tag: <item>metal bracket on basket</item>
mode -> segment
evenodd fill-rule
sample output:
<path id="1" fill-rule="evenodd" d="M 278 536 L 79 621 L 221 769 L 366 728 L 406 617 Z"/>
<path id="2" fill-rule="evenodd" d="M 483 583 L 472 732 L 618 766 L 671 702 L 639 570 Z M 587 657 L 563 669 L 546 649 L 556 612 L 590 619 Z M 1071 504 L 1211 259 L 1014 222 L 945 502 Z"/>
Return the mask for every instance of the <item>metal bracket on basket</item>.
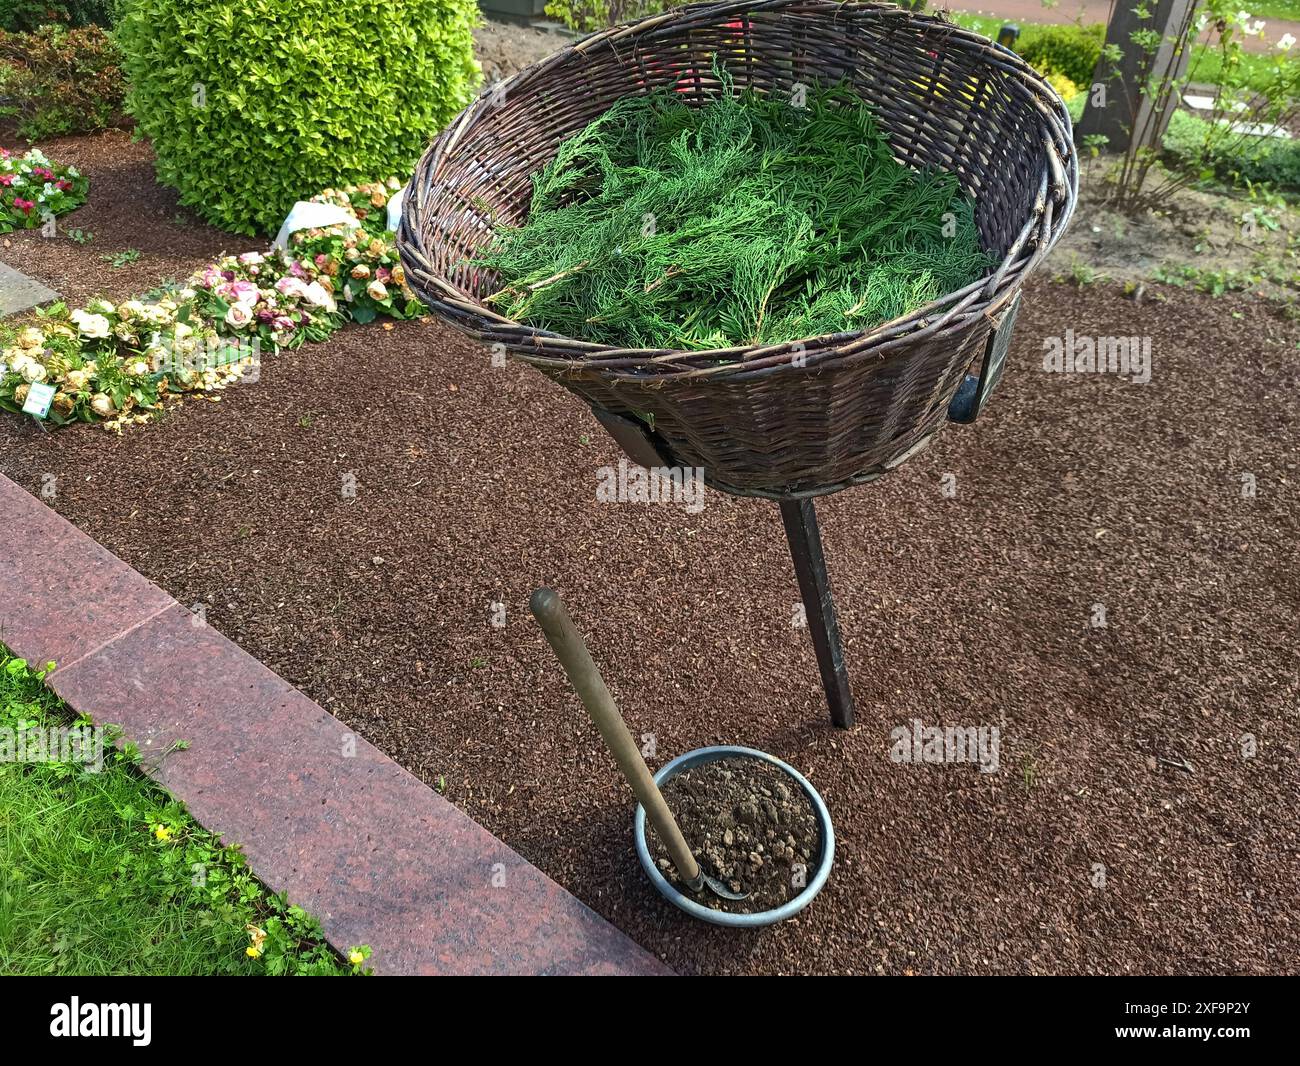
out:
<path id="1" fill-rule="evenodd" d="M 989 397 L 1001 378 L 1010 344 L 1016 317 L 1021 302 L 1021 293 L 1017 292 L 997 326 L 989 335 L 978 377 L 968 372 L 949 405 L 947 416 L 950 421 L 966 424 L 973 423 L 986 404 Z"/>
<path id="2" fill-rule="evenodd" d="M 661 438 L 642 421 L 612 412 L 603 408 L 592 406 L 593 414 L 632 461 L 648 469 L 676 466 Z"/>

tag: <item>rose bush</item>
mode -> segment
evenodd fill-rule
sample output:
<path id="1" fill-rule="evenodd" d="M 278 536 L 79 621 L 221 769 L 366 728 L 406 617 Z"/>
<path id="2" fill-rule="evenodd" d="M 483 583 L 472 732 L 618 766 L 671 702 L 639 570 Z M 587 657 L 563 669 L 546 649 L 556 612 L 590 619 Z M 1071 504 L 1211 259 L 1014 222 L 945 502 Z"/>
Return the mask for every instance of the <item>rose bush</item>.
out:
<path id="1" fill-rule="evenodd" d="M 198 271 L 182 286 L 167 286 L 142 299 L 115 302 L 99 299 L 75 310 L 58 303 L 41 313 L 40 325 L 0 330 L 0 408 L 19 414 L 34 382 L 57 388 L 47 419 L 56 426 L 78 421 L 102 423 L 111 432 L 145 422 L 186 393 L 214 391 L 256 376 L 263 353 L 324 340 L 349 320 L 367 323 L 379 315 L 406 319 L 422 312 L 422 306 L 405 285 L 392 234 L 386 227 L 386 200 L 402 183 L 395 179 L 327 191 L 314 199 L 351 210 L 356 223 L 301 231 L 291 236 L 288 248 L 224 257 Z"/>

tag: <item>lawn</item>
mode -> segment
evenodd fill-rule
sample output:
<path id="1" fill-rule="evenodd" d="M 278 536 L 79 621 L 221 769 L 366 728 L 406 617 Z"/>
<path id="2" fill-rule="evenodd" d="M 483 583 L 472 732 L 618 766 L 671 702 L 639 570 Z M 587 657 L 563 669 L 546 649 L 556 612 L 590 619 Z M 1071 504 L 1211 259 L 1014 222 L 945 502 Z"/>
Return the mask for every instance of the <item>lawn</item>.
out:
<path id="1" fill-rule="evenodd" d="M 270 974 L 337 975 L 360 971 L 331 950 L 310 915 L 270 893 L 247 869 L 240 854 L 193 821 L 179 804 L 143 774 L 133 747 L 104 744 L 102 768 L 96 772 L 92 762 L 23 762 L 6 758 L 0 764 L 0 972 L 9 975 L 265 975 Z M 17 749 L 13 739 L 29 730 L 88 726 L 44 685 L 45 670 L 35 670 L 0 646 L 0 753 Z"/>
<path id="2" fill-rule="evenodd" d="M 1267 84 L 1274 61 L 1273 55 L 1265 53 L 1246 53 L 1241 56 L 1239 76 L 1244 86 L 1251 89 L 1259 90 Z M 1198 47 L 1191 60 L 1195 81 L 1217 85 L 1223 73 L 1221 59 L 1217 52 L 1202 45 Z M 995 39 L 999 28 L 1009 20 L 1002 18 L 996 18 L 955 11 L 947 13 L 954 23 Z M 1295 8 L 1299 6 L 1292 0 L 1280 0 L 1280 6 Z M 1022 32 L 1027 29 L 1044 24 L 1019 22 Z"/>

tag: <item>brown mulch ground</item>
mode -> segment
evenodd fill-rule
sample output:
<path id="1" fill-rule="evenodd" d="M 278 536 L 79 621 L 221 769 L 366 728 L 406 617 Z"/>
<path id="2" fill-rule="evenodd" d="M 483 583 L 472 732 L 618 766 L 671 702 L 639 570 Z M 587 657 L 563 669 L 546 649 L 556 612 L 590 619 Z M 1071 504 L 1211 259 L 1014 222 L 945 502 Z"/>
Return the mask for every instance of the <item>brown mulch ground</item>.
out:
<path id="1" fill-rule="evenodd" d="M 182 280 L 224 251 L 231 253 L 265 249 L 269 241 L 232 235 L 198 222 L 192 213 L 178 205 L 178 193 L 155 182 L 152 151 L 147 144 L 133 142 L 129 132 L 111 131 L 96 136 L 70 137 L 40 142 L 40 147 L 55 162 L 76 166 L 92 178 L 88 204 L 58 219 L 58 236 L 46 239 L 39 229 L 15 232 L 0 238 L 0 259 L 58 291 L 74 308 L 101 294 L 116 301 L 145 293 L 167 279 Z M 140 253 L 137 260 L 117 268 L 105 257 L 134 251 Z M 25 144 L 0 141 L 13 150 L 25 150 Z M 72 238 L 74 230 L 89 236 L 80 242 Z"/>
<path id="2" fill-rule="evenodd" d="M 158 424 L 118 438 L 86 426 L 50 435 L 31 422 L 0 418 L 0 471 L 36 492 L 47 472 L 58 475 L 55 508 L 186 603 L 207 603 L 209 621 L 407 766 L 601 913 L 684 973 L 1296 972 L 1300 950 L 1296 633 L 1300 631 L 1297 411 L 1300 330 L 1263 301 L 1167 291 L 1167 301 L 1128 301 L 1115 286 L 1030 285 L 1006 379 L 986 421 L 956 427 L 886 480 L 819 503 L 861 723 L 847 734 L 829 728 L 806 631 L 791 628 L 797 594 L 775 504 L 709 495 L 704 511 L 596 503 L 596 470 L 620 457 L 584 406 L 524 367 L 493 369 L 484 353 L 431 322 L 349 328 L 329 342 L 268 360 L 259 383 L 227 391 L 220 403 L 189 402 Z M 694 746 L 724 742 L 762 747 L 796 765 L 822 791 L 837 825 L 837 865 L 824 892 L 797 921 L 742 935 L 698 925 L 656 897 L 638 867 L 631 843 L 632 803 L 525 607 L 535 586 L 557 587 L 584 629 L 635 734 L 655 734 L 658 764 Z M 93 201 L 68 223 L 114 234 L 113 211 L 131 219 L 131 243 L 174 265 L 237 245 L 220 234 L 171 226 L 139 150 L 66 144 L 55 157 L 85 150 Z M 1065 332 L 1153 336 L 1152 384 L 1041 373 L 1042 339 Z M 913 720 L 1001 728 L 1000 772 L 980 775 L 972 766 L 901 766 L 889 760 L 890 729 Z M 90 251 L 24 238 L 4 258 L 62 290 L 125 292 L 132 287 Z M 1087 627 L 1094 603 L 1106 606 L 1107 628 Z M 491 603 L 507 604 L 505 628 L 491 626 Z M 1255 474 L 1259 495 L 1242 498 L 1241 474 Z M 355 500 L 339 493 L 347 472 L 359 482 Z M 1255 758 L 1241 756 L 1245 734 L 1258 739 Z"/>

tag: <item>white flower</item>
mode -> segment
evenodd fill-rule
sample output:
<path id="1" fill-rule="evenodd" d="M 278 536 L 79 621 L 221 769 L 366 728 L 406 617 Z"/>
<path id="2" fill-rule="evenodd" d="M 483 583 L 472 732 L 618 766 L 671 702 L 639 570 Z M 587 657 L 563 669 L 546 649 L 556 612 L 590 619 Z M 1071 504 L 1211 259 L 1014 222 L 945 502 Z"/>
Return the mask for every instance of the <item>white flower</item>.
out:
<path id="1" fill-rule="evenodd" d="M 1261 20 L 1257 20 L 1250 25 L 1245 31 L 1248 35 L 1257 35 L 1262 36 L 1266 23 Z"/>
<path id="2" fill-rule="evenodd" d="M 27 382 L 32 383 L 43 381 L 47 373 L 46 368 L 41 364 L 30 360 L 23 368 L 21 372 L 23 377 Z"/>
<path id="3" fill-rule="evenodd" d="M 303 300 L 312 306 L 324 308 L 331 313 L 336 310 L 336 302 L 331 294 L 318 282 L 314 281 L 303 288 Z"/>
<path id="4" fill-rule="evenodd" d="M 1289 51 L 1296 43 L 1296 37 L 1289 32 L 1283 34 L 1276 43 L 1276 47 L 1282 51 Z"/>
<path id="5" fill-rule="evenodd" d="M 87 306 L 89 311 L 96 314 L 103 315 L 111 315 L 115 314 L 117 309 L 112 302 L 102 299 L 97 299 L 90 302 Z"/>
<path id="6" fill-rule="evenodd" d="M 240 303 L 234 303 L 229 308 L 225 316 L 225 323 L 236 329 L 241 329 L 249 325 L 253 320 L 253 310 L 248 304 Z"/>
<path id="7" fill-rule="evenodd" d="M 243 264 L 250 265 L 262 264 L 265 258 L 262 253 L 254 252 L 247 252 L 238 256 L 238 261 Z"/>
<path id="8" fill-rule="evenodd" d="M 174 328 L 174 336 L 176 340 L 181 341 L 192 335 L 193 331 L 192 327 L 185 323 L 177 323 Z"/>
<path id="9" fill-rule="evenodd" d="M 141 316 L 145 313 L 146 307 L 141 301 L 132 299 L 121 304 L 118 309 L 118 313 L 121 318 L 129 318 Z"/>
<path id="10" fill-rule="evenodd" d="M 114 412 L 114 407 L 112 399 L 105 393 L 96 393 L 92 398 L 90 402 L 91 410 L 98 416 L 102 418 L 107 418 Z"/>
<path id="11" fill-rule="evenodd" d="M 9 370 L 14 373 L 22 375 L 26 367 L 35 361 L 25 352 L 20 352 L 10 358 L 9 365 Z"/>
<path id="12" fill-rule="evenodd" d="M 80 334 L 84 337 L 91 339 L 103 339 L 109 336 L 111 325 L 107 318 L 99 314 L 91 314 L 81 309 L 77 309 L 71 313 L 70 318 L 77 326 Z"/>
<path id="13" fill-rule="evenodd" d="M 147 361 L 143 360 L 136 360 L 127 366 L 126 371 L 128 375 L 138 377 L 146 375 L 149 371 L 149 365 Z"/>

